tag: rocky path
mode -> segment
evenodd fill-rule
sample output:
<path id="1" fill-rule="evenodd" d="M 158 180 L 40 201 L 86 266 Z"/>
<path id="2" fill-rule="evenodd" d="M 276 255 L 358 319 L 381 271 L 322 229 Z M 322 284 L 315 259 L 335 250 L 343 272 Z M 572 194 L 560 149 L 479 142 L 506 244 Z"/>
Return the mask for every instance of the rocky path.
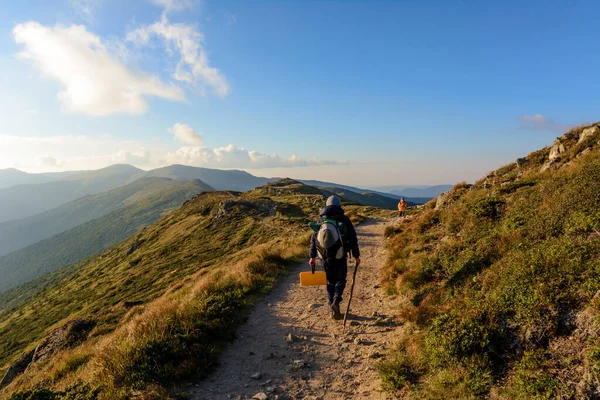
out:
<path id="1" fill-rule="evenodd" d="M 362 255 L 346 330 L 342 332 L 342 322 L 331 319 L 328 314 L 325 287 L 299 287 L 298 272 L 309 270 L 308 264 L 297 265 L 291 272 L 272 292 L 259 302 L 249 316 L 248 323 L 239 329 L 238 336 L 221 357 L 221 365 L 215 373 L 192 387 L 188 392 L 191 399 L 386 399 L 389 395 L 381 390 L 376 366 L 384 352 L 384 348 L 393 340 L 393 334 L 397 326 L 395 320 L 385 315 L 390 308 L 379 285 L 380 269 L 385 258 L 383 254 L 382 235 L 386 221 L 367 221 L 357 227 Z M 352 262 L 348 274 L 348 283 L 342 307 L 345 311 L 354 268 Z"/>

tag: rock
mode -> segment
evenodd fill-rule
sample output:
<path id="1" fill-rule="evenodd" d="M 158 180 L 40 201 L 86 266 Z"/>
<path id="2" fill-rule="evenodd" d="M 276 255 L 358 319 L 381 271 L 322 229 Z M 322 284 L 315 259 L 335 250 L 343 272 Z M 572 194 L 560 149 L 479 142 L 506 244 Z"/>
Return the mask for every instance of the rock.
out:
<path id="1" fill-rule="evenodd" d="M 128 309 L 144 304 L 143 303 L 142 301 L 125 301 L 123 304 L 123 308 Z"/>
<path id="2" fill-rule="evenodd" d="M 585 149 L 577 155 L 577 159 L 578 158 L 587 154 L 592 151 L 591 147 L 589 147 Z"/>
<path id="3" fill-rule="evenodd" d="M 372 287 L 375 289 L 376 289 L 380 288 L 380 285 L 378 284 L 376 284 Z"/>
<path id="4" fill-rule="evenodd" d="M 550 150 L 549 157 L 549 161 L 554 161 L 559 158 L 560 158 L 561 153 L 562 155 L 566 150 L 565 146 L 564 146 L 560 140 L 561 139 L 557 139 L 553 144 Z"/>
<path id="5" fill-rule="evenodd" d="M 273 386 L 267 386 L 266 388 L 265 386 L 265 391 L 270 394 L 275 392 L 275 387 Z"/>
<path id="6" fill-rule="evenodd" d="M 136 241 L 128 248 L 128 249 L 126 252 L 126 256 L 128 256 L 132 254 L 132 253 L 140 248 L 140 243 Z"/>
<path id="7" fill-rule="evenodd" d="M 558 166 L 558 164 L 561 160 L 560 156 L 552 161 L 550 161 L 546 163 L 541 167 L 539 172 L 541 173 L 546 171 L 550 169 L 556 169 Z"/>
<path id="8" fill-rule="evenodd" d="M 356 338 L 354 341 L 354 344 L 357 345 L 362 345 L 363 343 L 363 342 L 360 338 Z"/>
<path id="9" fill-rule="evenodd" d="M 578 144 L 593 136 L 597 133 L 600 129 L 598 126 L 593 126 L 583 130 L 579 136 Z"/>
<path id="10" fill-rule="evenodd" d="M 306 308 L 307 310 L 311 310 L 321 307 L 321 305 L 320 304 L 312 303 L 314 304 L 309 304 Z"/>
<path id="11" fill-rule="evenodd" d="M 24 372 L 28 367 L 31 363 L 33 359 L 35 350 L 32 350 L 23 354 L 19 360 L 12 364 L 11 364 L 3 378 L 0 382 L 0 389 L 11 383 L 16 377 Z"/>
<path id="12" fill-rule="evenodd" d="M 379 315 L 380 314 L 376 311 L 375 310 L 372 314 L 372 317 L 378 317 Z"/>
<path id="13" fill-rule="evenodd" d="M 519 168 L 527 162 L 526 158 L 517 158 L 517 160 L 515 162 L 516 167 Z"/>
<path id="14" fill-rule="evenodd" d="M 263 392 L 260 392 L 256 394 L 252 397 L 252 399 L 257 400 L 268 400 L 268 398 L 269 398 L 267 394 Z"/>
<path id="15" fill-rule="evenodd" d="M 361 324 L 357 321 L 350 321 L 350 326 L 357 326 Z"/>
<path id="16" fill-rule="evenodd" d="M 291 333 L 290 333 L 285 337 L 286 342 L 291 343 L 297 342 L 299 339 L 298 337 Z"/>
<path id="17" fill-rule="evenodd" d="M 300 359 L 298 360 L 294 360 L 293 363 L 295 368 L 300 369 L 304 369 L 308 368 L 309 364 L 304 361 L 305 360 Z"/>
<path id="18" fill-rule="evenodd" d="M 369 358 L 373 359 L 377 359 L 382 357 L 382 354 L 376 351 L 369 353 Z"/>
<path id="19" fill-rule="evenodd" d="M 262 378 L 262 373 L 258 372 L 256 373 L 254 373 L 251 377 L 251 379 L 256 380 L 261 380 Z"/>
<path id="20" fill-rule="evenodd" d="M 438 196 L 436 202 L 435 210 L 437 210 L 444 206 L 446 203 L 449 197 L 450 191 L 443 193 Z"/>

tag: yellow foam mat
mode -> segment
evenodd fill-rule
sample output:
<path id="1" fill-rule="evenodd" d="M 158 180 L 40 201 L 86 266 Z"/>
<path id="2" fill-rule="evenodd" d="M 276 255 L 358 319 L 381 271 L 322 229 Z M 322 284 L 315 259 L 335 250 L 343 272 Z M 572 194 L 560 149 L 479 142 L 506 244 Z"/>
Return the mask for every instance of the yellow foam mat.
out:
<path id="1" fill-rule="evenodd" d="M 310 272 L 300 272 L 300 285 L 303 286 L 326 285 L 326 275 L 324 271 L 317 271 L 313 274 L 314 273 Z"/>

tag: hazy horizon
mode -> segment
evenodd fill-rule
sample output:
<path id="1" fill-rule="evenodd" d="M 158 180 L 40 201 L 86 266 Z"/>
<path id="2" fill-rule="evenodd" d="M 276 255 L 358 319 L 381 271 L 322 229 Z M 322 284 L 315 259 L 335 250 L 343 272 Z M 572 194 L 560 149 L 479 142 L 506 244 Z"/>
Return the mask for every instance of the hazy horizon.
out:
<path id="1" fill-rule="evenodd" d="M 593 18 L 600 6 L 590 1 L 566 4 L 535 1 L 519 4 L 452 2 L 226 2 L 183 0 L 143 0 L 125 3 L 114 0 L 69 0 L 54 2 L 7 3 L 0 24 L 0 105 L 3 117 L 0 129 L 0 168 L 15 168 L 28 172 L 52 172 L 101 168 L 123 162 L 147 170 L 171 164 L 246 171 L 259 176 L 282 176 L 338 182 L 356 186 L 429 185 L 475 181 L 490 171 L 545 146 L 570 127 L 596 120 L 596 61 L 600 56 L 593 50 L 599 36 Z"/>

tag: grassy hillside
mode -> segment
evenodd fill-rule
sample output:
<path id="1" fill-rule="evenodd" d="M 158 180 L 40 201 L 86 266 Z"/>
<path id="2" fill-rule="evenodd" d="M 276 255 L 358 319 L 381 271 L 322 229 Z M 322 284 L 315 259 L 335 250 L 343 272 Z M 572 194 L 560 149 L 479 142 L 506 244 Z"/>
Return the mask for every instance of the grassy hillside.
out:
<path id="1" fill-rule="evenodd" d="M 130 398 L 134 391 L 139 398 L 169 398 L 166 389 L 179 379 L 206 374 L 215 364 L 218 353 L 233 334 L 254 299 L 273 284 L 289 262 L 303 258 L 307 252 L 309 233 L 306 223 L 316 218 L 324 199 L 323 191 L 287 179 L 246 193 L 228 192 L 207 192 L 187 202 L 178 210 L 168 215 L 124 242 L 89 261 L 37 282 L 43 289 L 33 297 L 22 302 L 11 302 L 13 308 L 0 312 L 0 363 L 4 370 L 26 350 L 32 348 L 54 328 L 76 318 L 84 318 L 94 326 L 82 343 L 67 344 L 49 360 L 38 362 L 3 391 L 5 395 L 37 386 L 39 393 L 84 391 L 91 398 L 96 387 L 104 399 Z M 347 210 L 356 218 L 366 211 L 363 206 Z"/>
<path id="2" fill-rule="evenodd" d="M 84 196 L 98 193 L 118 187 L 130 181 L 132 177 L 138 174 L 142 170 L 126 165 L 114 165 L 100 170 L 84 172 L 68 176 L 58 181 L 36 184 L 21 185 L 8 188 L 0 189 L 0 222 L 15 220 L 34 215 L 57 207 L 68 202 Z"/>
<path id="3" fill-rule="evenodd" d="M 218 190 L 224 190 L 247 191 L 268 183 L 271 179 L 256 177 L 246 172 L 237 170 L 224 170 L 194 167 L 181 165 L 172 165 L 170 166 L 156 169 L 138 174 L 131 179 L 138 179 L 142 177 L 164 177 L 179 180 L 184 180 L 199 179 Z"/>
<path id="4" fill-rule="evenodd" d="M 181 183 L 172 188 L 168 188 L 141 199 L 132 204 L 111 213 L 39 242 L 4 256 L 0 258 L 0 274 L 3 278 L 0 282 L 0 292 L 26 282 L 102 251 L 118 243 L 136 232 L 143 227 L 157 220 L 166 212 L 176 208 L 196 194 L 203 191 L 213 189 L 200 181 L 192 181 L 185 183 Z M 133 193 L 125 200 L 132 201 L 142 194 L 138 191 Z"/>
<path id="5" fill-rule="evenodd" d="M 574 129 L 561 137 L 552 145 L 491 173 L 473 185 L 459 183 L 448 193 L 427 205 L 423 213 L 389 230 L 390 254 L 386 276 L 390 292 L 397 295 L 402 304 L 400 315 L 405 323 L 397 348 L 381 366 L 383 380 L 403 398 L 425 399 L 454 398 L 489 398 L 494 399 L 599 398 L 600 344 L 600 156 L 600 129 L 593 126 Z"/>
<path id="6" fill-rule="evenodd" d="M 4 255 L 87 222 L 134 203 L 153 194 L 182 185 L 183 181 L 177 181 L 165 178 L 144 178 L 127 185 L 94 195 L 86 196 L 45 212 L 23 219 L 5 222 L 0 224 L 0 256 Z"/>

